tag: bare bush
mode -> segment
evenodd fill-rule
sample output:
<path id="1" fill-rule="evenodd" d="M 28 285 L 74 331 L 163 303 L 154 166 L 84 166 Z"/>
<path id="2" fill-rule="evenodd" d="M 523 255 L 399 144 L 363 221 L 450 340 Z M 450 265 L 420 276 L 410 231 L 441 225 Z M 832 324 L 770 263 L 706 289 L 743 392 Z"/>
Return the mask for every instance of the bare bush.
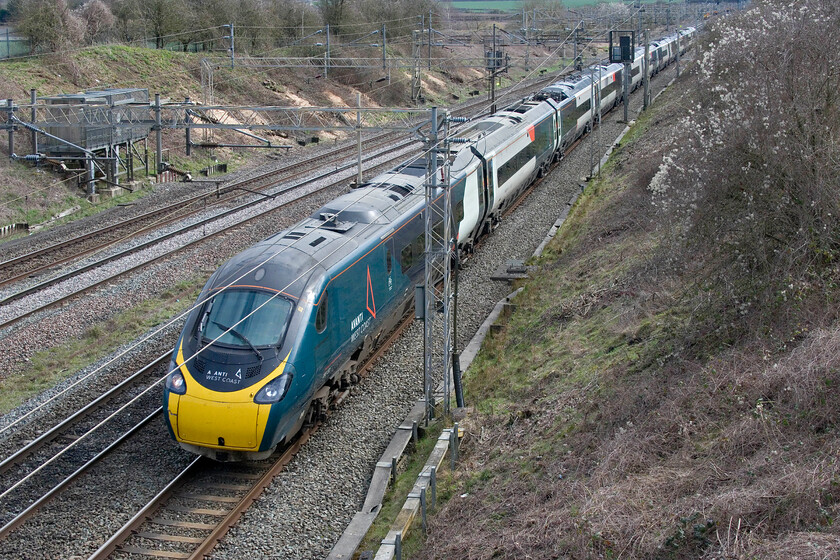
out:
<path id="1" fill-rule="evenodd" d="M 17 30 L 29 40 L 32 52 L 43 50 L 55 52 L 80 44 L 84 35 L 84 25 L 78 17 L 72 13 L 65 0 L 23 0 L 17 5 L 15 20 Z"/>
<path id="2" fill-rule="evenodd" d="M 93 43 L 107 40 L 110 36 L 116 24 L 116 18 L 109 7 L 101 0 L 90 0 L 81 6 L 78 10 L 78 14 L 84 24 L 84 36 L 86 44 L 93 44 Z"/>
<path id="3" fill-rule="evenodd" d="M 680 135 L 683 145 L 667 155 L 649 187 L 657 202 L 675 219 L 669 226 L 680 225 L 681 241 L 688 248 L 696 270 L 705 270 L 700 288 L 723 296 L 732 321 L 752 315 L 755 309 L 818 296 L 835 284 L 840 243 L 840 201 L 836 195 L 840 186 L 840 48 L 840 11 L 836 2 L 826 0 L 784 1 L 764 0 L 743 14 L 726 18 L 713 28 L 698 60 L 699 86 L 696 105 L 682 124 Z"/>

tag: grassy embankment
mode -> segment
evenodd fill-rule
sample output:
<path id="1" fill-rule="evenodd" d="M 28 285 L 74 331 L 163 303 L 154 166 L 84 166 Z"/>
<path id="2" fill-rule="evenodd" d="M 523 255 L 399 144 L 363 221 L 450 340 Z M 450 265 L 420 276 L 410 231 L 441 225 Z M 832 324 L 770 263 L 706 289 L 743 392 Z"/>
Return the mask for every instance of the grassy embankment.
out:
<path id="1" fill-rule="evenodd" d="M 158 92 L 164 101 L 182 101 L 186 96 L 199 103 L 203 98 L 200 59 L 207 55 L 113 45 L 86 48 L 53 56 L 36 57 L 0 62 L 0 97 L 28 104 L 30 90 L 35 89 L 40 97 L 107 88 L 148 88 L 151 99 Z M 355 106 L 357 90 L 363 93 L 366 104 L 405 106 L 409 104 L 411 77 L 407 72 L 395 72 L 387 83 L 380 82 L 380 70 L 368 75 L 350 70 L 337 71 L 335 80 L 314 79 L 317 69 L 262 69 L 220 67 L 214 70 L 214 102 L 219 105 L 262 106 Z M 74 175 L 64 179 L 50 172 L 35 172 L 30 165 L 0 158 L 0 225 L 15 223 L 41 224 L 67 209 L 76 209 L 70 216 L 49 222 L 51 226 L 95 214 L 117 204 L 129 203 L 147 194 L 152 184 L 141 168 L 136 171 L 136 193 L 103 199 L 95 206 L 85 199 L 85 188 Z M 192 157 L 186 158 L 183 132 L 164 129 L 165 160 L 177 168 L 197 175 L 197 171 L 219 161 L 227 163 L 229 170 L 234 170 L 263 155 L 266 151 L 226 148 L 194 149 Z M 449 106 L 457 99 L 466 100 L 475 89 L 484 92 L 486 84 L 482 71 L 453 69 L 447 76 L 436 72 L 422 74 L 427 105 Z M 29 153 L 30 133 L 21 130 L 16 136 L 16 153 Z M 222 142 L 241 143 L 243 138 L 229 132 L 217 131 L 214 139 Z M 525 74 L 523 70 L 515 68 L 502 78 L 502 88 Z M 564 61 L 553 59 L 543 67 L 552 72 L 564 66 Z M 273 141 L 297 146 L 293 138 L 285 134 L 273 137 Z M 5 134 L 0 140 L 0 153 L 9 153 Z M 395 50 L 389 56 L 406 56 Z M 540 55 L 532 52 L 532 62 Z"/>

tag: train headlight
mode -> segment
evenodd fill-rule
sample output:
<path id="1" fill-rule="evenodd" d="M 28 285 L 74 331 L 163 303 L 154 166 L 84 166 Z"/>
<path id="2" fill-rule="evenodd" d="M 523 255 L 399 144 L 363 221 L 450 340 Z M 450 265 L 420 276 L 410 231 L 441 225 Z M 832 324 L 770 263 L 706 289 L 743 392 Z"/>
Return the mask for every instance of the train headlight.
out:
<path id="1" fill-rule="evenodd" d="M 166 379 L 166 388 L 171 392 L 180 395 L 186 394 L 186 383 L 184 377 L 181 372 L 176 370 L 169 375 Z"/>
<path id="2" fill-rule="evenodd" d="M 288 371 L 289 367 L 287 365 L 287 370 L 281 375 L 264 386 L 259 391 L 254 398 L 254 402 L 258 404 L 272 404 L 280 401 L 285 396 L 292 381 L 292 373 Z"/>

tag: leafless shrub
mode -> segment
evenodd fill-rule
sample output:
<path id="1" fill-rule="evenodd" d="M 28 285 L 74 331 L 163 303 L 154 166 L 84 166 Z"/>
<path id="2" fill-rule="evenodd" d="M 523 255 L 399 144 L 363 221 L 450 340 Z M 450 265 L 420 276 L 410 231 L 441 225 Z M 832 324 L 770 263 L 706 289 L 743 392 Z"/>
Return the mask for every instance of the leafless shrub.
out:
<path id="1" fill-rule="evenodd" d="M 24 0 L 19 3 L 16 10 L 16 29 L 29 40 L 32 51 L 44 50 L 55 52 L 69 48 L 79 44 L 84 34 L 84 26 L 79 18 L 71 12 L 66 0 Z"/>
<path id="2" fill-rule="evenodd" d="M 699 90 L 696 104 L 682 124 L 683 145 L 668 154 L 649 185 L 657 204 L 679 222 L 687 255 L 707 257 L 685 265 L 702 273 L 699 290 L 716 293 L 726 300 L 727 320 L 738 322 L 769 305 L 814 299 L 835 283 L 838 274 L 836 261 L 840 247 L 840 200 L 836 195 L 840 182 L 840 86 L 840 36 L 834 32 L 840 25 L 840 12 L 836 3 L 826 0 L 787 2 L 766 0 L 741 15 L 724 19 L 712 32 L 699 57 Z"/>
<path id="3" fill-rule="evenodd" d="M 116 24 L 116 19 L 110 8 L 101 0 L 90 0 L 82 5 L 78 10 L 78 14 L 84 24 L 84 37 L 87 44 L 91 44 L 108 39 Z"/>
<path id="4" fill-rule="evenodd" d="M 563 393 L 545 405 L 553 386 L 536 383 L 505 397 L 523 405 L 509 416 L 481 418 L 486 443 L 470 451 L 457 494 L 434 519 L 430 540 L 421 558 L 625 558 L 729 560 L 807 558 L 840 559 L 840 440 L 837 419 L 840 402 L 840 328 L 830 324 L 837 288 L 838 215 L 840 103 L 839 5 L 825 0 L 804 0 L 791 3 L 757 1 L 747 15 L 730 18 L 710 35 L 695 76 L 699 88 L 690 115 L 675 138 L 685 138 L 688 146 L 667 153 L 658 169 L 639 172 L 640 183 L 648 181 L 662 227 L 652 237 L 669 240 L 676 257 L 657 254 L 623 270 L 618 284 L 646 294 L 675 291 L 664 300 L 640 298 L 620 309 L 615 303 L 621 293 L 610 294 L 610 307 L 631 315 L 615 336 L 639 357 L 616 362 L 574 401 L 574 412 L 565 415 Z M 619 204 L 640 202 L 636 177 L 628 177 L 620 201 L 575 227 L 579 242 L 563 248 L 557 270 L 574 261 L 574 272 L 603 269 L 586 265 L 586 258 L 616 258 L 617 251 L 600 250 L 602 243 L 619 244 L 626 232 L 650 231 Z M 580 321 L 594 330 L 586 299 L 610 283 L 585 277 L 570 280 L 591 283 L 588 295 L 550 304 L 538 326 L 552 336 L 546 318 L 564 324 Z M 585 356 L 587 340 L 578 337 L 565 349 Z M 680 294 L 674 289 L 687 276 L 700 279 Z M 547 447 L 552 440 L 551 455 L 532 452 Z M 636 217 L 641 223 L 651 215 L 643 210 Z M 654 328 L 640 320 L 649 312 Z M 748 339 L 749 328 L 761 335 Z"/>

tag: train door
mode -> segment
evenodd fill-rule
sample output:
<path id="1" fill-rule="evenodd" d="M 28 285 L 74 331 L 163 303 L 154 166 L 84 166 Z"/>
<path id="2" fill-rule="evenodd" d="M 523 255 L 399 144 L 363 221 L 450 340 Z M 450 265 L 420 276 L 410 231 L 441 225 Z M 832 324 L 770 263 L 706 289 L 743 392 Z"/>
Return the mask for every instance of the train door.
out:
<path id="1" fill-rule="evenodd" d="M 490 174 L 489 164 L 481 152 L 471 146 L 470 148 L 475 156 L 478 157 L 481 163 L 477 173 L 479 206 L 477 228 L 480 232 L 480 226 L 488 216 L 493 206 L 494 196 L 490 179 Z"/>
<path id="2" fill-rule="evenodd" d="M 332 374 L 331 366 L 335 365 L 335 360 L 338 350 L 336 339 L 337 327 L 332 319 L 332 306 L 331 290 L 325 289 L 315 302 L 312 319 L 314 323 L 314 345 L 315 373 L 318 378 L 325 379 Z"/>
<path id="3" fill-rule="evenodd" d="M 494 175 L 494 171 L 491 166 L 495 167 L 495 160 L 489 159 L 484 161 L 482 166 L 483 170 L 484 189 L 487 197 L 487 215 L 490 216 L 494 208 L 495 200 L 495 193 L 496 183 Z"/>

